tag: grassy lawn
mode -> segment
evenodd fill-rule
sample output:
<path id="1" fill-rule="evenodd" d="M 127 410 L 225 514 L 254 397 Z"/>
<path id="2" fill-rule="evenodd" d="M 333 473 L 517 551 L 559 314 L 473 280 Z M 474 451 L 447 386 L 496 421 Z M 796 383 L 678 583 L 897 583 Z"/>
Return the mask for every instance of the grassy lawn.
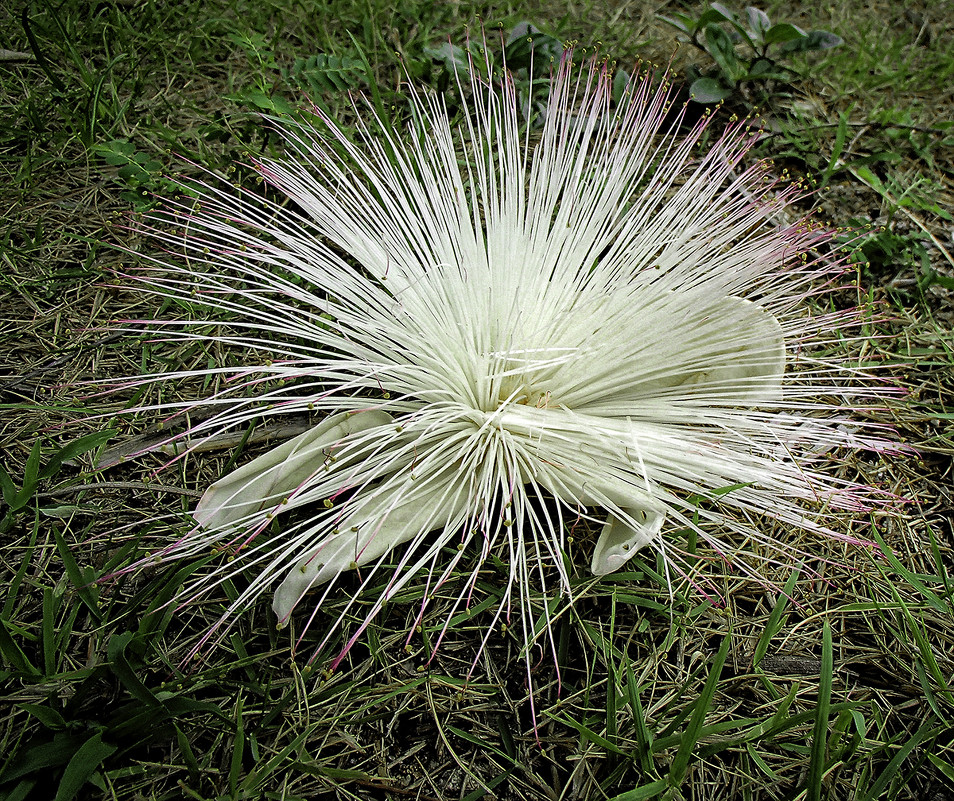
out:
<path id="1" fill-rule="evenodd" d="M 532 706 L 517 633 L 495 631 L 471 673 L 504 573 L 490 560 L 477 579 L 481 602 L 457 613 L 434 660 L 428 657 L 471 567 L 443 586 L 415 629 L 425 585 L 412 581 L 385 607 L 335 672 L 307 658 L 360 582 L 349 576 L 295 648 L 303 619 L 280 631 L 266 603 L 248 609 L 222 643 L 184 661 L 247 580 L 239 574 L 196 604 L 176 605 L 177 592 L 220 555 L 111 575 L 189 528 L 196 497 L 223 473 L 296 430 L 252 425 L 233 441 L 165 466 L 168 455 L 135 453 L 163 436 L 160 413 L 113 416 L 125 409 L 209 397 L 218 379 L 138 387 L 105 396 L 87 382 L 239 362 L 212 343 L 179 343 L 117 330 L 117 321 L 173 318 L 189 310 L 144 294 L 122 278 L 138 252 L 155 252 L 134 223 L 161 198 L 182 197 L 178 180 L 201 180 L 206 170 L 254 188 L 254 158 L 279 155 L 282 145 L 260 115 L 286 113 L 311 96 L 339 120 L 357 120 L 348 92 L 367 92 L 399 116 L 403 75 L 439 92 L 448 78 L 429 52 L 484 25 L 491 33 L 527 21 L 563 41 L 599 48 L 623 68 L 640 59 L 711 71 L 711 57 L 681 40 L 654 12 L 700 14 L 703 4 L 678 2 L 442 2 L 438 0 L 113 0 L 16 1 L 0 14 L 0 564 L 0 799 L 616 799 L 944 800 L 954 797 L 954 226 L 954 2 L 768 1 L 771 19 L 836 32 L 844 45 L 791 59 L 792 79 L 741 84 L 726 100 L 713 126 L 757 111 L 767 133 L 753 155 L 818 188 L 807 205 L 844 233 L 855 266 L 832 301 L 874 310 L 862 334 L 833 346 L 907 390 L 877 414 L 913 452 L 898 456 L 837 456 L 826 469 L 883 488 L 904 500 L 891 515 L 830 515 L 835 531 L 882 543 L 882 553 L 766 526 L 816 557 L 803 567 L 767 565 L 771 590 L 713 562 L 724 605 L 667 584 L 655 555 L 644 550 L 621 572 L 595 579 L 572 549 L 574 602 L 536 591 L 529 613 L 552 617 L 556 652 L 534 661 Z M 373 590 L 360 597 L 346 624 L 354 630 L 375 598 Z"/>

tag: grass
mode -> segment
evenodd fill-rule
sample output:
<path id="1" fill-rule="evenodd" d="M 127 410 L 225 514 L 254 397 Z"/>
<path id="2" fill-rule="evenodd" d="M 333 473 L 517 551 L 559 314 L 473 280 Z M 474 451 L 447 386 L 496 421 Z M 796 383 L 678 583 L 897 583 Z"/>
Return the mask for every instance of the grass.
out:
<path id="1" fill-rule="evenodd" d="M 4 799 L 479 799 L 942 799 L 954 784 L 954 599 L 950 487 L 954 441 L 954 268 L 949 228 L 954 178 L 951 11 L 942 4 L 775 2 L 765 8 L 774 19 L 838 31 L 846 45 L 797 64 L 804 78 L 791 87 L 775 86 L 759 103 L 771 135 L 762 147 L 782 168 L 819 184 L 815 202 L 835 226 L 874 226 L 851 240 L 857 270 L 844 302 L 885 303 L 891 314 L 861 342 L 845 342 L 861 362 L 882 364 L 911 393 L 886 415 L 919 456 L 831 466 L 896 492 L 911 502 L 897 518 L 835 521 L 836 526 L 882 539 L 884 556 L 813 541 L 825 579 L 780 569 L 768 577 L 785 590 L 774 594 L 726 574 L 724 609 L 685 593 L 671 598 L 658 565 L 648 554 L 601 581 L 577 574 L 575 605 L 536 594 L 534 614 L 548 604 L 554 618 L 560 676 L 544 657 L 535 668 L 539 743 L 534 737 L 517 636 L 496 631 L 471 680 L 464 679 L 500 588 L 492 568 L 479 577 L 480 602 L 456 618 L 435 661 L 425 658 L 456 590 L 451 581 L 406 647 L 423 587 L 412 583 L 385 609 L 339 671 L 329 675 L 290 652 L 295 630 L 277 632 L 269 609 L 252 608 L 227 641 L 184 669 L 180 661 L 236 589 L 182 610 L 166 605 L 199 563 L 95 582 L 185 525 L 196 495 L 254 444 L 200 455 L 160 473 L 157 455 L 91 473 L 93 451 L 143 433 L 156 420 L 109 421 L 121 400 L 83 397 L 77 382 L 220 359 L 216 351 L 182 350 L 110 333 L 110 320 L 173 313 L 104 277 L 141 244 L 123 221 L 175 188 L 168 175 L 230 170 L 242 182 L 248 158 L 276 148 L 258 112 L 281 110 L 309 92 L 343 116 L 346 89 L 370 90 L 395 103 L 402 60 L 417 81 L 441 80 L 424 48 L 462 39 L 466 24 L 478 17 L 490 28 L 526 19 L 562 38 L 601 46 L 624 65 L 638 55 L 683 63 L 695 57 L 654 20 L 652 3 L 449 3 L 421 0 L 86 3 L 70 0 L 0 11 L 0 47 L 33 57 L 0 62 L 0 243 L 2 512 L 0 793 Z M 722 114 L 748 110 L 739 96 Z"/>

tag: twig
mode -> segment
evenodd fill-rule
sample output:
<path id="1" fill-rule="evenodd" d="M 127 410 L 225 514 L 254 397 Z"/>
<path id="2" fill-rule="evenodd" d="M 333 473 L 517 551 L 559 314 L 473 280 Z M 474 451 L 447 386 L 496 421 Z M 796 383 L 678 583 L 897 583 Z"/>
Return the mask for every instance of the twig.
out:
<path id="1" fill-rule="evenodd" d="M 4 49 L 0 48 L 0 62 L 18 62 L 35 61 L 35 56 L 31 53 Z"/>
<path id="2" fill-rule="evenodd" d="M 50 498 L 79 493 L 86 490 L 102 490 L 115 489 L 138 490 L 151 490 L 194 497 L 201 497 L 203 493 L 199 491 L 175 486 L 144 482 L 122 481 L 107 481 L 61 487 L 37 494 L 39 498 Z"/>
<path id="3" fill-rule="evenodd" d="M 170 456 L 176 456 L 188 450 L 194 453 L 205 451 L 230 449 L 238 446 L 246 437 L 245 432 L 226 432 L 215 434 L 202 438 L 186 438 L 176 439 L 174 434 L 167 432 L 160 435 L 143 435 L 128 439 L 106 449 L 100 453 L 95 465 L 97 469 L 104 469 L 124 463 L 126 460 L 145 453 L 159 453 Z M 250 446 L 278 439 L 284 440 L 303 433 L 313 427 L 313 422 L 306 420 L 299 422 L 290 422 L 285 424 L 260 427 L 247 437 L 246 444 Z"/>

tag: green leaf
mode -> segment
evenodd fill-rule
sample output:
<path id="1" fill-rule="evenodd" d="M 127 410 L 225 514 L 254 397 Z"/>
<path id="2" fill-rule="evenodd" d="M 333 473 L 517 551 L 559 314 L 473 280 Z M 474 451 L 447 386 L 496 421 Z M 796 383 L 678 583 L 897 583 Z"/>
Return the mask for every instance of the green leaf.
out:
<path id="1" fill-rule="evenodd" d="M 9 624 L 0 618 L 0 654 L 5 662 L 18 672 L 32 676 L 40 676 L 42 672 L 33 665 L 23 651 L 11 636 L 7 628 Z"/>
<path id="2" fill-rule="evenodd" d="M 6 783 L 32 774 L 41 773 L 68 763 L 86 741 L 82 736 L 58 731 L 51 741 L 31 744 L 22 754 L 17 754 L 13 761 L 0 773 L 0 782 Z"/>
<path id="3" fill-rule="evenodd" d="M 18 491 L 17 487 L 10 476 L 4 468 L 0 465 L 0 490 L 2 490 L 2 497 L 5 504 L 12 508 L 13 503 L 16 498 Z"/>
<path id="4" fill-rule="evenodd" d="M 629 754 L 619 748 L 608 740 L 581 723 L 563 715 L 552 715 L 555 719 L 579 732 L 583 739 L 588 741 L 600 747 L 609 754 L 614 754 L 628 758 Z"/>
<path id="5" fill-rule="evenodd" d="M 885 190 L 881 180 L 867 166 L 856 166 L 852 171 L 857 178 L 868 184 L 879 193 L 884 194 Z"/>
<path id="6" fill-rule="evenodd" d="M 617 67 L 613 75 L 611 94 L 614 102 L 620 102 L 631 84 L 631 76 L 627 71 L 621 68 Z"/>
<path id="7" fill-rule="evenodd" d="M 85 742 L 73 755 L 66 767 L 64 774 L 60 781 L 54 801 L 72 801 L 105 759 L 110 756 L 118 750 L 117 746 L 103 742 L 101 730 Z"/>
<path id="8" fill-rule="evenodd" d="M 792 53 L 830 49 L 843 44 L 843 39 L 835 34 L 827 31 L 819 30 L 812 30 L 803 36 L 784 43 L 779 51 L 786 53 Z"/>
<path id="9" fill-rule="evenodd" d="M 281 116 L 288 116 L 294 114 L 294 109 L 288 101 L 278 95 L 272 96 L 266 94 L 260 91 L 250 91 L 228 96 L 227 99 L 237 102 L 252 106 L 262 111 Z"/>
<path id="10" fill-rule="evenodd" d="M 17 491 L 9 504 L 11 511 L 16 511 L 27 505 L 34 495 L 38 481 L 41 450 L 41 442 L 39 439 L 35 441 L 27 460 L 24 471 L 24 479 L 21 489 Z"/>
<path id="11" fill-rule="evenodd" d="M 689 15 L 679 12 L 673 12 L 673 16 L 666 16 L 661 14 L 657 14 L 658 18 L 687 35 L 692 35 L 697 28 L 696 21 Z"/>
<path id="12" fill-rule="evenodd" d="M 783 626 L 783 616 L 790 600 L 796 583 L 800 575 L 800 571 L 794 569 L 789 576 L 770 614 L 764 630 L 756 646 L 753 657 L 753 667 L 757 667 L 765 655 L 772 639 Z"/>
<path id="13" fill-rule="evenodd" d="M 721 27 L 715 24 L 710 24 L 705 27 L 704 32 L 706 44 L 706 49 L 717 63 L 723 76 L 730 84 L 735 82 L 744 72 L 735 54 L 734 44 L 726 31 Z"/>
<path id="14" fill-rule="evenodd" d="M 449 42 L 445 42 L 438 48 L 424 47 L 424 53 L 431 59 L 442 64 L 449 73 L 463 75 L 468 74 L 470 69 L 468 53 L 462 48 Z"/>
<path id="15" fill-rule="evenodd" d="M 242 772 L 245 747 L 244 712 L 244 697 L 239 693 L 234 713 L 235 733 L 233 740 L 228 779 L 230 795 L 235 798 L 240 776 Z"/>
<path id="16" fill-rule="evenodd" d="M 737 18 L 736 14 L 723 4 L 714 1 L 710 6 L 700 17 L 699 28 L 711 22 L 724 21 L 732 23 L 736 22 Z"/>
<path id="17" fill-rule="evenodd" d="M 504 58 L 507 65 L 511 70 L 526 69 L 534 75 L 539 75 L 550 69 L 552 64 L 560 59 L 564 51 L 564 46 L 562 41 L 546 33 L 527 22 L 521 22 L 514 26 L 509 35 L 504 52 Z"/>
<path id="18" fill-rule="evenodd" d="M 807 35 L 805 31 L 798 27 L 789 23 L 777 23 L 767 30 L 764 37 L 764 41 L 766 45 L 782 43 L 805 38 Z"/>
<path id="19" fill-rule="evenodd" d="M 306 58 L 296 58 L 291 68 L 283 71 L 283 76 L 291 83 L 299 88 L 314 94 L 334 92 L 344 92 L 362 87 L 368 83 L 362 60 L 350 57 L 341 57 L 329 54 L 320 53 Z"/>
<path id="20" fill-rule="evenodd" d="M 929 760 L 950 782 L 954 783 L 954 766 L 949 762 L 945 761 L 931 753 L 928 753 L 927 756 Z"/>
<path id="21" fill-rule="evenodd" d="M 950 614 L 951 610 L 950 603 L 940 597 L 923 582 L 920 578 L 905 567 L 895 555 L 893 551 L 881 536 L 879 531 L 875 528 L 872 533 L 879 547 L 880 553 L 894 571 L 902 577 L 909 584 L 918 591 L 926 603 L 942 614 Z M 941 577 L 929 577 L 930 580 L 936 578 L 941 584 Z M 895 598 L 900 601 L 900 596 L 894 591 Z"/>
<path id="22" fill-rule="evenodd" d="M 690 87 L 690 96 L 694 101 L 705 104 L 715 103 L 725 99 L 732 94 L 732 90 L 714 78 L 700 78 L 693 82 Z"/>
<path id="23" fill-rule="evenodd" d="M 353 33 L 348 30 L 348 35 L 358 55 L 360 61 L 363 66 L 364 73 L 367 77 L 367 81 L 374 109 L 377 114 L 379 119 L 383 120 L 388 119 L 388 114 L 380 90 L 374 78 L 374 71 L 364 51 L 361 47 Z"/>
<path id="24" fill-rule="evenodd" d="M 450 732 L 464 740 L 478 747 L 481 753 L 492 753 L 499 757 L 505 762 L 515 766 L 523 768 L 524 767 L 511 756 L 498 748 L 491 743 L 463 730 L 448 724 L 446 728 Z"/>
<path id="25" fill-rule="evenodd" d="M 943 728 L 932 729 L 929 725 L 925 723 L 908 742 L 901 746 L 876 780 L 864 795 L 858 795 L 858 801 L 877 801 L 885 797 L 884 792 L 890 782 L 898 773 L 902 765 L 912 751 L 925 741 L 937 737 Z"/>
<path id="26" fill-rule="evenodd" d="M 112 166 L 122 166 L 128 163 L 135 153 L 135 146 L 130 142 L 126 140 L 117 139 L 104 143 L 98 144 L 94 144 L 91 149 L 94 154 L 104 159 L 106 163 Z"/>
<path id="27" fill-rule="evenodd" d="M 832 150 L 832 153 L 827 166 L 820 179 L 819 188 L 824 188 L 828 183 L 833 173 L 837 167 L 847 137 L 848 127 L 848 116 L 846 112 L 839 112 L 839 122 Z"/>
<path id="28" fill-rule="evenodd" d="M 125 633 L 113 635 L 109 640 L 107 651 L 112 670 L 133 697 L 143 704 L 149 707 L 162 707 L 161 702 L 145 684 L 137 676 L 126 655 L 126 649 L 136 635 L 130 631 Z"/>
<path id="29" fill-rule="evenodd" d="M 3 796 L 3 801 L 26 801 L 29 797 L 31 791 L 36 784 L 36 780 L 26 780 L 18 783 L 16 787 Z"/>
<path id="30" fill-rule="evenodd" d="M 74 559 L 71 551 L 58 527 L 52 526 L 57 550 L 62 561 L 64 569 L 78 596 L 98 622 L 103 622 L 103 614 L 100 609 L 96 595 L 89 582 L 83 576 L 78 565 Z"/>
<path id="31" fill-rule="evenodd" d="M 760 43 L 764 43 L 764 36 L 771 26 L 770 20 L 766 13 L 757 8 L 749 6 L 745 10 L 746 21 L 754 39 Z"/>
<path id="32" fill-rule="evenodd" d="M 631 662 L 627 659 L 625 666 L 628 697 L 636 735 L 639 761 L 644 775 L 650 774 L 653 768 L 652 757 L 652 749 L 653 737 L 647 726 L 639 695 L 639 689 L 632 668 Z"/>
<path id="33" fill-rule="evenodd" d="M 764 58 L 759 58 L 754 61 L 748 70 L 746 78 L 750 80 L 789 80 L 791 73 L 778 66 L 774 61 Z"/>

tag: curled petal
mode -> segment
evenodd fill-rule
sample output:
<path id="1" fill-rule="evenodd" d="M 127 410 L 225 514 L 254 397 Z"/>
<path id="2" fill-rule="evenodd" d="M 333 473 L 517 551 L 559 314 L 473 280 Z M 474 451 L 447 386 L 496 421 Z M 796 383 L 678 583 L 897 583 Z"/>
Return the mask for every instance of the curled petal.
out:
<path id="1" fill-rule="evenodd" d="M 602 576 L 620 569 L 640 548 L 652 543 L 658 538 L 665 519 L 665 512 L 658 507 L 633 507 L 624 510 L 628 523 L 613 514 L 609 515 L 596 544 L 591 563 L 591 570 L 594 575 Z"/>
<path id="2" fill-rule="evenodd" d="M 314 428 L 265 453 L 211 485 L 202 496 L 193 513 L 194 518 L 203 528 L 223 530 L 234 524 L 247 524 L 263 511 L 272 508 L 304 484 L 325 462 L 336 443 L 348 436 L 376 427 L 386 425 L 392 421 L 391 416 L 381 411 L 372 410 L 358 413 L 345 412 L 331 415 Z"/>
<path id="3" fill-rule="evenodd" d="M 335 530 L 296 564 L 276 590 L 273 601 L 273 609 L 281 622 L 286 621 L 294 608 L 308 590 L 333 578 L 344 571 L 371 563 L 401 544 L 438 528 L 453 531 L 454 526 L 465 518 L 469 505 L 462 493 L 455 490 L 452 474 L 437 477 L 427 486 L 411 486 L 411 480 L 381 490 L 340 521 Z"/>

